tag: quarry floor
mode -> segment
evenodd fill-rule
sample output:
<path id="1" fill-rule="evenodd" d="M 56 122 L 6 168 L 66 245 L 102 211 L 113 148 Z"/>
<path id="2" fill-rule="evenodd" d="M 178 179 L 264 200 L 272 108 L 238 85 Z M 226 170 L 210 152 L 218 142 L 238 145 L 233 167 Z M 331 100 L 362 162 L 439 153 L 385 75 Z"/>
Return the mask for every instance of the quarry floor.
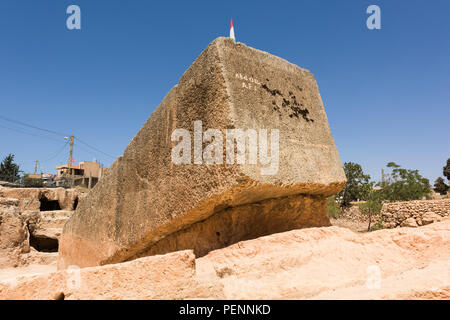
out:
<path id="1" fill-rule="evenodd" d="M 402 228 L 356 233 L 346 228 L 336 226 L 295 230 L 237 243 L 228 247 L 212 251 L 199 259 L 189 250 L 142 258 L 125 263 L 80 269 L 78 286 L 68 286 L 75 274 L 64 271 L 56 271 L 56 264 L 46 265 L 30 265 L 26 267 L 0 269 L 0 299 L 109 299 L 435 299 L 450 299 L 450 217 L 441 221 L 417 228 Z"/>
<path id="2" fill-rule="evenodd" d="M 40 274 L 52 272 L 57 271 L 56 264 L 49 265 L 35 264 L 30 264 L 30 265 L 22 267 L 18 267 L 14 268 L 14 267 L 0 269 L 0 281 L 9 279 L 14 278 L 19 276 L 30 275 Z"/>
<path id="3" fill-rule="evenodd" d="M 57 258 L 55 254 L 53 259 L 49 259 L 53 262 L 50 264 L 40 264 L 32 263 L 26 266 L 15 267 L 5 268 L 0 268 L 0 281 L 2 280 L 14 278 L 19 276 L 40 274 L 52 272 L 56 272 L 57 270 L 56 262 Z M 349 229 L 354 232 L 361 233 L 367 232 L 367 228 L 368 224 L 366 220 L 356 219 L 341 218 L 337 219 L 331 218 L 330 221 L 333 226 L 336 226 Z"/>

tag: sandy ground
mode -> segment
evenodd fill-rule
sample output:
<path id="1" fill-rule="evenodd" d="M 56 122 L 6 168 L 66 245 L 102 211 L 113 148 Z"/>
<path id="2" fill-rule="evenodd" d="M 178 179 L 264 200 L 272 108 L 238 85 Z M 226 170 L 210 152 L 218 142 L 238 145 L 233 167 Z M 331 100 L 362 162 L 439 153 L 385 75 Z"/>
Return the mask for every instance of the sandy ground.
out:
<path id="1" fill-rule="evenodd" d="M 15 267 L 0 269 L 0 280 L 5 280 L 14 278 L 18 276 L 40 274 L 44 273 L 53 272 L 57 270 L 56 264 L 54 263 L 49 265 L 39 264 L 31 264 L 27 266 L 23 267 Z M 356 221 L 349 219 L 343 218 L 335 219 L 331 218 L 330 221 L 332 225 L 349 229 L 355 232 L 367 232 L 367 222 Z"/>
<path id="2" fill-rule="evenodd" d="M 156 255 L 116 264 L 80 269 L 76 272 L 62 271 L 7 279 L 0 282 L 0 299 L 203 299 L 409 299 L 450 299 L 450 217 L 441 221 L 417 228 L 401 228 L 380 230 L 372 232 L 356 233 L 348 229 L 335 226 L 294 230 L 239 242 L 224 248 L 212 251 L 198 259 L 191 250 L 173 252 L 165 255 Z"/>
<path id="3" fill-rule="evenodd" d="M 25 267 L 9 268 L 0 269 L 0 280 L 5 280 L 19 276 L 24 275 L 42 274 L 45 273 L 52 272 L 57 270 L 56 264 L 52 265 L 46 265 L 32 264 Z"/>
<path id="4" fill-rule="evenodd" d="M 368 222 L 357 221 L 349 219 L 343 218 L 335 219 L 330 217 L 330 221 L 333 226 L 336 226 L 349 229 L 355 232 L 367 232 L 368 224 Z"/>

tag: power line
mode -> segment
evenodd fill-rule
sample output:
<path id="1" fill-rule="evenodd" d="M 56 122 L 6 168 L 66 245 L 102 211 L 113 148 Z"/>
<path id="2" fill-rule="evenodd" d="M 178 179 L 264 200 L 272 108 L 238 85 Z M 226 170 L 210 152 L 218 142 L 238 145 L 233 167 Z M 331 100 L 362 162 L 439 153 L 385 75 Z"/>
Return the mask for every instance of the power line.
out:
<path id="1" fill-rule="evenodd" d="M 16 120 L 0 115 L 0 118 L 4 120 L 24 126 L 39 130 L 54 134 L 60 136 L 67 136 L 67 134 L 62 133 L 42 128 L 32 125 Z"/>
<path id="2" fill-rule="evenodd" d="M 72 136 L 66 134 L 55 131 L 50 130 L 48 129 L 42 128 L 13 119 L 0 115 L 0 119 L 14 123 L 24 126 L 50 133 L 60 136 L 66 137 L 67 136 Z M 83 144 L 89 148 L 109 157 L 113 159 L 117 158 L 87 143 L 76 137 L 75 138 L 82 144 Z M 15 129 L 4 127 L 5 128 L 14 131 L 24 133 L 30 135 L 35 136 L 34 134 L 28 133 Z M 39 136 L 41 137 L 56 141 L 56 140 L 49 137 L 43 136 Z"/>
<path id="3" fill-rule="evenodd" d="M 92 149 L 87 147 L 81 143 L 77 143 L 76 147 L 78 151 L 79 150 L 83 150 L 81 151 L 85 152 L 90 155 L 98 156 L 100 154 L 96 151 L 92 150 Z"/>
<path id="4" fill-rule="evenodd" d="M 37 134 L 24 131 L 14 128 L 7 127 L 2 125 L 0 125 L 0 127 L 6 129 L 16 132 L 28 135 L 35 137 L 38 137 L 53 141 L 60 142 L 62 141 L 46 136 Z"/>
<path id="5" fill-rule="evenodd" d="M 99 149 L 92 146 L 76 137 L 74 138 L 79 142 L 92 149 L 93 150 L 94 150 L 103 154 L 114 159 L 117 158 L 113 156 L 100 150 Z"/>
<path id="6" fill-rule="evenodd" d="M 56 152 L 53 156 L 47 159 L 43 160 L 37 160 L 38 163 L 39 168 L 42 169 L 41 163 L 46 163 L 51 160 L 52 160 L 62 153 L 67 146 L 69 142 L 67 141 L 63 146 L 63 147 Z M 18 162 L 21 167 L 23 167 L 30 164 L 31 163 L 35 162 L 36 160 L 31 161 L 19 162 Z"/>
<path id="7" fill-rule="evenodd" d="M 49 161 L 55 158 L 65 149 L 69 142 L 68 140 L 61 149 L 55 154 L 51 157 L 45 160 L 41 161 L 38 162 L 40 163 L 44 163 Z"/>

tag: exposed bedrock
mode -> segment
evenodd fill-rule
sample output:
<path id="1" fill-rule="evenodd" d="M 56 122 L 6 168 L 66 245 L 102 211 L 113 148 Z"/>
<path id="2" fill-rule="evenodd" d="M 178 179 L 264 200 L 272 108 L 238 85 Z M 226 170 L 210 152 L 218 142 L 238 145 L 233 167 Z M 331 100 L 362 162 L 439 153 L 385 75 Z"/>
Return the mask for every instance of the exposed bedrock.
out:
<path id="1" fill-rule="evenodd" d="M 75 189 L 53 188 L 9 188 L 0 186 L 0 197 L 18 199 L 19 203 L 18 204 L 20 211 L 34 210 L 43 211 L 66 210 L 74 210 L 79 202 L 84 198 L 86 193 L 80 190 Z"/>

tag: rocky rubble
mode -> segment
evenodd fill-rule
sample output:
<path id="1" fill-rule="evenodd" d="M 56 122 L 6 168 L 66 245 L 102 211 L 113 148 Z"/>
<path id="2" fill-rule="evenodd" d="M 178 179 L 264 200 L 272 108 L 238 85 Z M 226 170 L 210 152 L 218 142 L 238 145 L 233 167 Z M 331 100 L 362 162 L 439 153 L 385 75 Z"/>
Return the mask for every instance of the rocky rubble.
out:
<path id="1" fill-rule="evenodd" d="M 0 281 L 0 298 L 7 299 L 185 299 L 189 298 L 246 299 L 450 299 L 450 218 L 419 228 L 396 228 L 360 234 L 338 227 L 326 227 L 295 230 L 236 243 L 228 247 L 212 251 L 197 259 L 191 250 L 147 257 L 117 264 L 79 269 L 70 268 L 66 270 L 44 274 L 15 277 Z"/>
<path id="2" fill-rule="evenodd" d="M 443 217 L 450 216 L 450 199 L 441 199 L 439 200 L 423 200 L 387 203 L 383 204 L 381 215 L 384 227 L 388 228 L 403 227 L 416 227 L 429 224 L 433 222 L 440 221 Z"/>

